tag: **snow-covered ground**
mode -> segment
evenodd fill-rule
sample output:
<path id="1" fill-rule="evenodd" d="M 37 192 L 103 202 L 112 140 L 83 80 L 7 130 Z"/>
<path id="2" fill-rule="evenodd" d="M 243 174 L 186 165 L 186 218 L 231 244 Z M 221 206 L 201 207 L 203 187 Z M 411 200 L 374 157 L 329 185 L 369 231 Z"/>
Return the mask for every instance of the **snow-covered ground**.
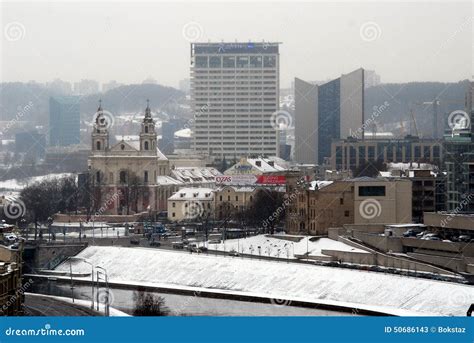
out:
<path id="1" fill-rule="evenodd" d="M 90 308 L 91 304 L 92 303 L 88 300 L 75 299 L 74 302 L 73 302 L 71 298 L 56 296 L 42 294 L 30 293 L 24 293 L 28 296 L 35 297 L 46 297 L 69 303 L 75 303 L 73 304 L 86 308 Z M 112 317 L 127 317 L 131 316 L 126 313 L 114 308 L 109 306 L 109 315 Z M 99 308 L 102 313 L 104 310 L 104 304 L 100 303 Z"/>
<path id="2" fill-rule="evenodd" d="M 88 259 L 91 263 L 107 268 L 110 282 L 135 283 L 190 287 L 198 287 L 262 295 L 275 299 L 296 298 L 308 301 L 344 304 L 351 303 L 386 309 L 386 313 L 396 313 L 401 310 L 405 312 L 426 315 L 464 316 L 470 304 L 474 302 L 474 287 L 466 285 L 373 272 L 273 261 L 178 252 L 144 248 L 102 247 L 90 246 L 77 256 Z M 80 261 L 75 261 L 73 271 L 87 273 L 90 269 L 89 265 Z M 70 264 L 62 264 L 56 269 L 67 272 Z"/>
<path id="3" fill-rule="evenodd" d="M 40 182 L 44 180 L 56 178 L 61 178 L 76 175 L 69 173 L 59 173 L 55 174 L 51 174 L 20 179 L 13 179 L 2 181 L 0 181 L 0 190 L 19 191 L 28 186 L 37 182 Z"/>
<path id="4" fill-rule="evenodd" d="M 210 250 L 226 251 L 228 252 L 233 251 L 245 254 L 259 255 L 283 258 L 294 258 L 294 255 L 305 255 L 308 251 L 310 256 L 325 256 L 320 250 L 334 250 L 352 252 L 367 253 L 366 251 L 352 247 L 344 243 L 327 238 L 315 238 L 304 236 L 287 236 L 299 239 L 296 243 L 286 239 L 282 239 L 265 235 L 258 235 L 246 238 L 227 240 L 219 244 L 207 244 Z"/>

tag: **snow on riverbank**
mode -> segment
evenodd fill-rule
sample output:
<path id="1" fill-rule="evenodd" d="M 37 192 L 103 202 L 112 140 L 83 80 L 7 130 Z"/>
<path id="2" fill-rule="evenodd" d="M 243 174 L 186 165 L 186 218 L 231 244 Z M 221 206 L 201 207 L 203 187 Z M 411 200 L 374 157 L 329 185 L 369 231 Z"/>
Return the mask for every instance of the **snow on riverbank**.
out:
<path id="1" fill-rule="evenodd" d="M 0 190 L 16 191 L 20 191 L 29 185 L 46 180 L 57 178 L 62 178 L 76 175 L 75 174 L 69 173 L 58 173 L 56 174 L 51 174 L 20 179 L 13 179 L 2 181 L 0 181 Z"/>
<path id="2" fill-rule="evenodd" d="M 325 250 L 333 250 L 351 252 L 367 253 L 366 251 L 352 247 L 344 243 L 327 238 L 314 238 L 303 236 L 288 236 L 298 241 L 294 242 L 290 240 L 273 237 L 266 235 L 258 235 L 246 238 L 227 240 L 219 244 L 208 244 L 208 248 L 212 250 L 225 251 L 234 251 L 245 254 L 258 255 L 283 258 L 294 258 L 294 255 L 305 255 L 308 251 L 310 256 L 326 256 L 320 251 Z"/>
<path id="3" fill-rule="evenodd" d="M 474 287 L 465 285 L 372 272 L 281 262 L 187 253 L 144 248 L 102 247 L 92 246 L 81 252 L 78 256 L 89 259 L 94 265 L 99 265 L 107 269 L 110 281 L 123 283 L 128 281 L 198 287 L 265 294 L 273 298 L 296 297 L 312 301 L 318 300 L 344 302 L 382 307 L 395 310 L 399 309 L 427 315 L 453 315 L 464 316 L 470 304 L 474 302 Z M 73 265 L 74 272 L 90 272 L 90 266 L 80 261 L 75 261 Z M 67 272 L 70 264 L 62 264 L 56 269 Z"/>

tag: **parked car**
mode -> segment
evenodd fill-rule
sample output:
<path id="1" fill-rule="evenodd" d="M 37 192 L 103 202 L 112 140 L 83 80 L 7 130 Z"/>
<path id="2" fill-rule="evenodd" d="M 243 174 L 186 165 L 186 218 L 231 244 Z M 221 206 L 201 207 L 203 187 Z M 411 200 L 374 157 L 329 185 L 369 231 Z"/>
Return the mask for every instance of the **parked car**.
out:
<path id="1" fill-rule="evenodd" d="M 471 237 L 468 235 L 461 235 L 458 237 L 458 241 L 463 242 L 469 242 L 471 241 Z"/>
<path id="2" fill-rule="evenodd" d="M 183 249 L 184 247 L 184 243 L 180 242 L 174 242 L 173 245 L 173 249 Z"/>
<path id="3" fill-rule="evenodd" d="M 230 251 L 228 254 L 229 256 L 233 256 L 237 257 L 241 255 L 236 251 Z"/>
<path id="4" fill-rule="evenodd" d="M 418 232 L 412 229 L 410 229 L 406 231 L 403 235 L 403 237 L 416 237 L 418 233 Z"/>
<path id="5" fill-rule="evenodd" d="M 150 243 L 150 246 L 156 247 L 160 247 L 161 245 L 161 243 L 156 241 L 154 241 Z"/>
<path id="6" fill-rule="evenodd" d="M 437 234 L 433 233 L 429 233 L 425 235 L 420 239 L 427 240 L 433 240 L 440 241 L 441 239 Z"/>
<path id="7" fill-rule="evenodd" d="M 138 245 L 140 244 L 140 240 L 138 239 L 131 239 L 130 242 L 130 244 L 134 245 Z"/>

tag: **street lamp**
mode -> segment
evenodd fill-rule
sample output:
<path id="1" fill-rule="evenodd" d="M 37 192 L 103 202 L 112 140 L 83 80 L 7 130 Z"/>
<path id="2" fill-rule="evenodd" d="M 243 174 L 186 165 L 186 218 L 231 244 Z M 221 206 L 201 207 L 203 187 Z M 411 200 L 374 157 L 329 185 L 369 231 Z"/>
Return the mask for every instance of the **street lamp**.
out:
<path id="1" fill-rule="evenodd" d="M 51 228 L 53 221 L 54 220 L 50 217 L 48 217 L 47 220 L 48 227 L 49 237 L 49 242 L 51 242 Z"/>
<path id="2" fill-rule="evenodd" d="M 107 316 L 109 316 L 109 299 L 110 289 L 108 281 L 108 274 L 106 269 L 100 266 L 96 266 L 96 269 L 99 269 L 103 272 L 97 271 L 97 288 L 98 286 L 97 295 L 97 308 L 99 311 L 99 297 L 98 299 L 99 291 L 99 275 L 102 274 L 104 275 L 104 278 L 106 286 L 106 295 L 105 314 Z"/>
<path id="3" fill-rule="evenodd" d="M 91 280 L 92 284 L 91 293 L 91 309 L 94 309 L 94 267 L 92 263 L 88 260 L 84 258 L 74 256 L 69 258 L 71 273 L 71 288 L 72 286 L 72 273 L 71 260 L 78 260 L 90 265 L 91 267 Z"/>

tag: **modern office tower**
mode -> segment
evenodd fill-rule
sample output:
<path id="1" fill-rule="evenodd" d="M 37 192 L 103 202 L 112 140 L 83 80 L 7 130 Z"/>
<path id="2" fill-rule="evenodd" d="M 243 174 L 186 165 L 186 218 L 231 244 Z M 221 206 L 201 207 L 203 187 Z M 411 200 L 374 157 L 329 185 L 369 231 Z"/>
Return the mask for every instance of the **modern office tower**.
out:
<path id="1" fill-rule="evenodd" d="M 474 83 L 471 82 L 466 93 L 466 113 L 470 119 L 467 122 L 471 125 L 465 128 L 455 129 L 450 133 L 444 136 L 445 159 L 447 174 L 447 210 L 451 212 L 467 212 L 474 213 L 474 126 L 473 122 L 474 118 L 473 89 Z"/>
<path id="2" fill-rule="evenodd" d="M 49 105 L 50 115 L 49 130 L 50 128 L 50 139 L 49 146 L 66 146 L 80 143 L 80 103 L 79 105 L 80 98 L 77 96 L 56 96 L 54 97 L 50 97 Z"/>
<path id="3" fill-rule="evenodd" d="M 310 83 L 297 78 L 295 84 L 295 160 L 299 163 L 323 164 L 326 158 L 331 158 L 331 141 L 355 136 L 359 131 L 363 136 L 364 104 L 364 70 L 361 68 L 322 85 Z"/>
<path id="4" fill-rule="evenodd" d="M 197 153 L 210 155 L 218 160 L 224 157 L 229 160 L 235 157 L 252 155 L 273 156 L 277 155 L 277 134 L 273 120 L 279 108 L 279 43 L 191 43 L 191 89 L 192 109 L 194 113 L 194 148 Z"/>

